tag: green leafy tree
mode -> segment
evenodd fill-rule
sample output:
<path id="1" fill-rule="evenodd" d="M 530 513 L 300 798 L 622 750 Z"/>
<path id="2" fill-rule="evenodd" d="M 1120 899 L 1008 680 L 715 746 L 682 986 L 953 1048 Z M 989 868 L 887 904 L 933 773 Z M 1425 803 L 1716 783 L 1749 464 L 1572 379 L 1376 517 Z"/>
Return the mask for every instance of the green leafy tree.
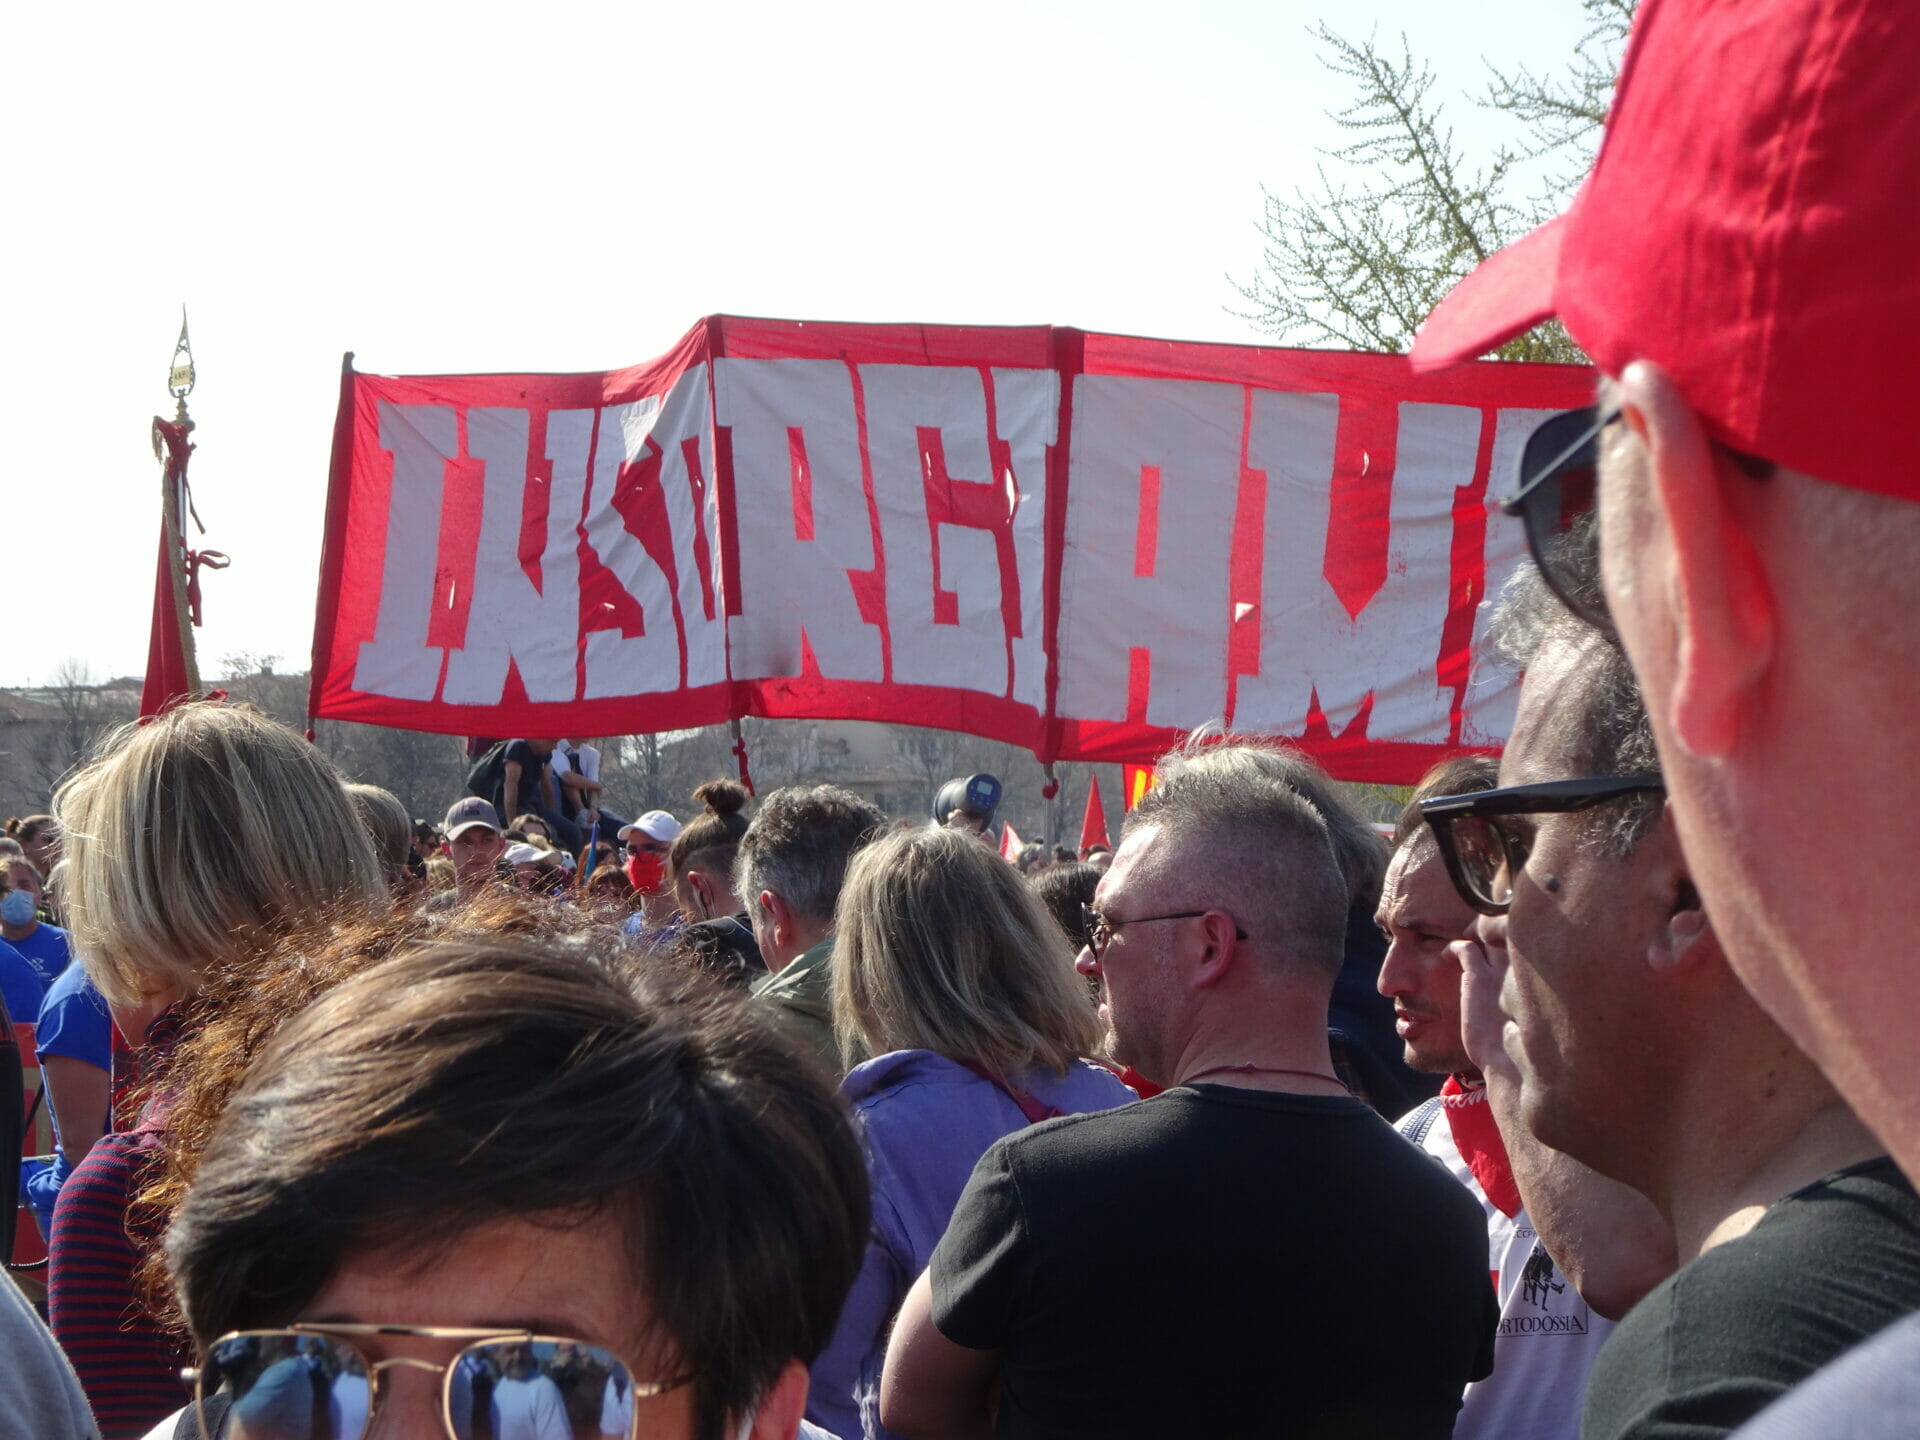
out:
<path id="1" fill-rule="evenodd" d="M 1347 39 L 1323 22 L 1314 32 L 1327 68 L 1354 83 L 1354 99 L 1332 117 L 1353 139 L 1325 154 L 1316 191 L 1299 190 L 1289 199 L 1265 191 L 1262 264 L 1249 281 L 1233 283 L 1248 307 L 1238 311 L 1259 329 L 1289 343 L 1391 352 L 1407 350 L 1421 321 L 1457 281 L 1477 264 L 1563 207 L 1589 166 L 1610 99 L 1635 0 L 1580 0 L 1590 27 L 1564 67 L 1492 72 L 1486 91 L 1472 103 L 1513 116 L 1520 138 L 1480 158 L 1464 152 L 1446 121 L 1430 65 L 1414 57 L 1403 34 L 1397 51 Z M 1510 341 L 1497 352 L 1503 359 L 1580 362 L 1586 358 L 1555 321 Z"/>

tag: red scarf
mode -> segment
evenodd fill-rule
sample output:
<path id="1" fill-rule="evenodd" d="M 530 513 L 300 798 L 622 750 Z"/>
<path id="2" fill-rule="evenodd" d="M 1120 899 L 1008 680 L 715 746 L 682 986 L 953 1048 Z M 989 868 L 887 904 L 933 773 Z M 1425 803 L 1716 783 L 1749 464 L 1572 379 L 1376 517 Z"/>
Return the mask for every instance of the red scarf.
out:
<path id="1" fill-rule="evenodd" d="M 1496 1124 L 1484 1087 L 1476 1082 L 1469 1088 L 1456 1076 L 1449 1075 L 1439 1093 L 1454 1144 L 1487 1197 L 1505 1215 L 1511 1219 L 1521 1209 L 1522 1203 L 1503 1141 Z"/>

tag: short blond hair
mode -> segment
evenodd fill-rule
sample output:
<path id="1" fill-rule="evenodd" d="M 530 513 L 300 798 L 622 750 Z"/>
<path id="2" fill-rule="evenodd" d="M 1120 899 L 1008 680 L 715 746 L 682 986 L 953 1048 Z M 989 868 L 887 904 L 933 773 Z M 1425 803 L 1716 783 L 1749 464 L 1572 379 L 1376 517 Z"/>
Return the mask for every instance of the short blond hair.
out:
<path id="1" fill-rule="evenodd" d="M 833 1019 L 837 1037 L 848 1055 L 920 1048 L 1004 1074 L 1037 1064 L 1063 1075 L 1075 1059 L 1092 1053 L 1101 1039 L 1098 1018 L 1075 971 L 1073 948 L 1018 873 L 975 837 L 952 830 L 924 828 L 893 833 L 868 844 L 853 859 L 839 900 L 831 974 Z"/>
<path id="2" fill-rule="evenodd" d="M 55 812 L 64 833 L 64 913 L 91 980 L 108 1001 L 131 1006 L 172 989 L 191 996 L 209 967 L 245 956 L 268 937 L 338 910 L 376 903 L 386 894 L 380 864 L 332 765 L 293 730 L 250 707 L 204 703 L 178 707 L 148 723 L 123 726 L 106 736 L 87 765 L 64 782 L 55 796 Z"/>

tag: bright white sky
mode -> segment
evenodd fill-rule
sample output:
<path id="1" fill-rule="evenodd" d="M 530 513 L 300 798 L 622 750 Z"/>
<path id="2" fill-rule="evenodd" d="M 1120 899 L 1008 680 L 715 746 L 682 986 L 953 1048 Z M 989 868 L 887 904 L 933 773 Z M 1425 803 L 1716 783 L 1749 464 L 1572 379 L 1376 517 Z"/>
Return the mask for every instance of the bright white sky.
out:
<path id="1" fill-rule="evenodd" d="M 1317 149 L 1340 139 L 1324 112 L 1349 98 L 1306 35 L 1322 16 L 1350 35 L 1406 33 L 1450 97 L 1482 87 L 1485 60 L 1553 68 L 1583 33 L 1576 0 L 1483 0 L 1467 8 L 1419 0 L 958 3 L 441 5 L 18 7 L 0 29 L 8 62 L 0 95 L 10 146 L 6 579 L 21 617 L 0 660 L 0 687 L 42 684 L 71 656 L 100 679 L 144 670 L 158 520 L 159 471 L 148 442 L 185 300 L 199 369 L 193 483 L 209 546 L 232 554 L 232 570 L 208 577 L 202 672 L 241 651 L 307 664 L 330 440 L 342 351 L 364 371 L 425 373 L 607 369 L 652 358 L 707 312 L 877 322 L 1053 324 L 1191 340 L 1253 341 L 1227 280 L 1256 268 L 1262 183 L 1281 194 L 1312 181 Z M 1501 123 L 1449 98 L 1462 141 L 1490 145 Z"/>

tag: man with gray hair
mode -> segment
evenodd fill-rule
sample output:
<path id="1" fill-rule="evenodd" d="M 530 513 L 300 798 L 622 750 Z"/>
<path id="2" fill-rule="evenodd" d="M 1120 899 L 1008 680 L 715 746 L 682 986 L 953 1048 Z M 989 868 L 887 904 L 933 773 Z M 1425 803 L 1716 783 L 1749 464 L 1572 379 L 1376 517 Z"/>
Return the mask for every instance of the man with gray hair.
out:
<path id="1" fill-rule="evenodd" d="M 734 890 L 748 908 L 754 937 L 770 973 L 752 986 L 755 995 L 778 1011 L 808 1042 L 837 1076 L 848 1068 L 835 1039 L 830 1010 L 830 958 L 833 946 L 834 911 L 851 857 L 885 828 L 886 818 L 878 808 L 842 787 L 784 787 L 768 795 L 740 841 L 735 863 Z"/>
<path id="2" fill-rule="evenodd" d="M 1530 569 L 1509 593 L 1494 642 L 1524 674 L 1518 711 L 1499 771 L 1503 788 L 1425 802 L 1423 808 L 1462 899 L 1478 911 L 1476 943 L 1462 948 L 1470 989 L 1499 982 L 1506 1058 L 1498 1056 L 1501 1018 L 1466 1025 L 1468 1050 L 1483 1070 L 1510 1061 L 1519 1079 L 1519 1119 L 1537 1141 L 1643 1193 L 1671 1227 L 1679 1267 L 1620 1322 L 1590 1370 L 1581 1425 L 1582 1440 L 1695 1440 L 1732 1431 L 1791 1385 L 1920 1304 L 1920 1203 L 1879 1142 L 1733 974 L 1699 896 L 1669 810 L 1645 707 L 1624 654 L 1610 638 L 1573 616 Z M 1592 577 L 1592 552 L 1561 557 L 1569 575 Z"/>
<path id="3" fill-rule="evenodd" d="M 1346 1090 L 1333 1071 L 1326 1027 L 1328 999 L 1342 960 L 1348 892 L 1321 814 L 1286 781 L 1293 758 L 1256 745 L 1196 745 L 1162 762 L 1160 785 L 1129 813 L 1119 851 L 1097 890 L 1081 970 L 1101 983 L 1109 1050 L 1166 1093 L 1114 1111 L 1043 1122 L 997 1143 L 980 1162 L 929 1265 L 904 1302 L 882 1377 L 882 1422 L 906 1436 L 1102 1437 L 1299 1435 L 1449 1437 L 1465 1384 L 1488 1373 L 1495 1316 L 1482 1218 L 1469 1196 Z M 1149 1363 L 1113 1329 L 1136 1321 L 1154 1336 Z"/>

